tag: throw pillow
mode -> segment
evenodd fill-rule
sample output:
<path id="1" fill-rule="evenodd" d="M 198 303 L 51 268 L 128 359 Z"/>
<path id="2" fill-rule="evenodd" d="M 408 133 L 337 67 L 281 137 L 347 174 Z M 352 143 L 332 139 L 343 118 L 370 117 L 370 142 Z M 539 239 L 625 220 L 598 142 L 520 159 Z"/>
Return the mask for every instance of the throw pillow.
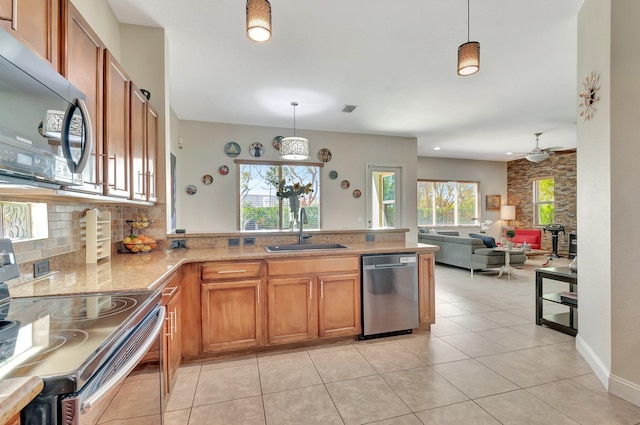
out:
<path id="1" fill-rule="evenodd" d="M 419 228 L 419 233 L 428 233 L 428 230 L 424 228 Z"/>
<path id="2" fill-rule="evenodd" d="M 428 233 L 433 234 L 437 234 L 437 231 L 434 229 L 432 228 L 428 230 Z"/>
<path id="3" fill-rule="evenodd" d="M 493 248 L 497 247 L 495 240 L 493 237 L 476 234 L 469 234 L 469 237 L 480 239 L 482 240 L 484 245 L 488 248 Z"/>

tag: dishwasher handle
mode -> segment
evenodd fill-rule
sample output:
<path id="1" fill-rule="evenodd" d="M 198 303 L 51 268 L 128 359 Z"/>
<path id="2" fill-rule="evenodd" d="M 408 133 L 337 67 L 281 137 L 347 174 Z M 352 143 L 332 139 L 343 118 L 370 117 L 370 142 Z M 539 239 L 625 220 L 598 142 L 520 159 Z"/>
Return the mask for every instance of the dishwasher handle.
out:
<path id="1" fill-rule="evenodd" d="M 376 264 L 372 267 L 377 269 L 384 268 L 390 268 L 405 267 L 409 264 L 405 263 L 392 263 L 388 264 Z"/>

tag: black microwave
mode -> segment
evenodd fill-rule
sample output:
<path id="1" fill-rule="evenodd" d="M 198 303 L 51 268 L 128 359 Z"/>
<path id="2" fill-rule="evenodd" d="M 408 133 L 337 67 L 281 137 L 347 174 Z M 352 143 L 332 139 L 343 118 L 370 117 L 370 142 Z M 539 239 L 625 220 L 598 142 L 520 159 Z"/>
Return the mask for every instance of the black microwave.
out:
<path id="1" fill-rule="evenodd" d="M 57 72 L 49 64 L 32 52 L 4 30 L 0 29 L 0 184 L 20 184 L 57 188 L 64 186 L 82 185 L 83 181 L 82 172 L 90 158 L 93 144 L 90 118 L 84 101 L 85 95 Z"/>

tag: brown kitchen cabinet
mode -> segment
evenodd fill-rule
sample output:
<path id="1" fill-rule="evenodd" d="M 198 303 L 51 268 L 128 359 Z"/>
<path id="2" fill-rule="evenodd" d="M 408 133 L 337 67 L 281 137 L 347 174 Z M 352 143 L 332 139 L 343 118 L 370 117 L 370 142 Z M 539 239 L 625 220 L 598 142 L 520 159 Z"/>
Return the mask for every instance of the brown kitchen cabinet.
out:
<path id="1" fill-rule="evenodd" d="M 56 71 L 60 71 L 59 66 L 59 39 L 60 17 L 60 0 L 0 0 L 0 26 L 41 57 L 51 64 Z"/>
<path id="2" fill-rule="evenodd" d="M 146 197 L 148 202 L 158 202 L 157 187 L 157 183 L 158 159 L 157 155 L 158 149 L 159 127 L 159 116 L 157 111 L 147 101 L 146 130 L 146 150 L 145 171 L 147 184 L 146 187 Z"/>
<path id="3" fill-rule="evenodd" d="M 91 118 L 94 142 L 92 156 L 83 173 L 84 184 L 80 186 L 70 186 L 67 190 L 85 192 L 102 195 L 105 191 L 103 175 L 104 171 L 103 118 L 104 62 L 104 52 L 106 48 L 104 44 L 69 0 L 65 0 L 61 2 L 63 9 L 62 15 L 65 23 L 62 27 L 62 48 L 61 73 L 75 86 L 85 94 L 87 107 Z"/>
<path id="4" fill-rule="evenodd" d="M 166 395 L 172 391 L 174 385 L 176 373 L 181 363 L 181 325 L 182 303 L 180 283 L 180 274 L 178 271 L 165 287 L 163 291 L 163 305 L 165 305 L 166 313 L 164 329 L 163 346 L 164 357 L 163 360 L 163 369 L 165 381 L 164 386 Z"/>
<path id="5" fill-rule="evenodd" d="M 124 68 L 120 65 L 109 51 L 105 49 L 104 70 L 104 149 L 106 153 L 105 164 L 105 180 L 107 184 L 106 194 L 113 197 L 130 198 L 131 193 L 130 180 L 130 152 L 130 85 L 131 81 Z"/>
<path id="6" fill-rule="evenodd" d="M 146 168 L 147 152 L 147 99 L 133 82 L 130 85 L 130 131 L 131 163 L 130 167 L 131 171 L 131 199 L 145 201 L 147 201 L 148 196 Z"/>
<path id="7" fill-rule="evenodd" d="M 361 328 L 360 317 L 360 288 L 359 257 L 326 257 L 310 259 L 276 260 L 268 261 L 267 300 L 267 326 L 268 344 L 280 344 L 304 341 L 320 338 L 355 335 L 359 333 Z"/>
<path id="8" fill-rule="evenodd" d="M 257 347 L 264 345 L 264 301 L 263 278 L 263 263 L 259 261 L 253 262 L 226 262 L 206 263 L 201 266 L 201 339 L 202 343 L 201 352 L 208 353 Z"/>
<path id="9" fill-rule="evenodd" d="M 418 259 L 418 275 L 419 313 L 419 322 L 421 327 L 429 328 L 431 324 L 435 323 L 435 277 L 434 270 L 435 258 L 433 253 L 419 254 Z"/>

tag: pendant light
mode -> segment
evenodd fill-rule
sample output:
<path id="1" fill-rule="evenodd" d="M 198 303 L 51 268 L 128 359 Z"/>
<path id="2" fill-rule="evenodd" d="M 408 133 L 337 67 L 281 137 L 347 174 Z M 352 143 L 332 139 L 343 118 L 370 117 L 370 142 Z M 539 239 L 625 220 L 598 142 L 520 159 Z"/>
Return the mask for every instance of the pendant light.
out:
<path id="1" fill-rule="evenodd" d="M 271 37 L 271 7 L 268 0 L 247 0 L 246 5 L 246 33 L 248 38 L 253 41 L 260 42 L 267 42 Z"/>
<path id="2" fill-rule="evenodd" d="M 470 13 L 470 8 L 469 4 L 470 0 L 468 0 L 468 6 L 467 15 L 468 19 L 467 23 L 468 35 L 468 42 L 459 46 L 458 51 L 458 62 L 457 71 L 458 75 L 463 76 L 472 75 L 479 71 L 480 51 L 480 43 L 475 41 L 469 41 Z"/>
<path id="3" fill-rule="evenodd" d="M 298 105 L 298 102 L 292 101 L 291 105 L 294 111 L 294 119 L 293 123 L 294 135 L 291 137 L 286 137 L 281 140 L 280 147 L 280 158 L 287 160 L 307 160 L 310 158 L 309 151 L 309 143 L 308 139 L 296 136 L 295 133 L 296 126 L 295 117 L 295 109 Z"/>

